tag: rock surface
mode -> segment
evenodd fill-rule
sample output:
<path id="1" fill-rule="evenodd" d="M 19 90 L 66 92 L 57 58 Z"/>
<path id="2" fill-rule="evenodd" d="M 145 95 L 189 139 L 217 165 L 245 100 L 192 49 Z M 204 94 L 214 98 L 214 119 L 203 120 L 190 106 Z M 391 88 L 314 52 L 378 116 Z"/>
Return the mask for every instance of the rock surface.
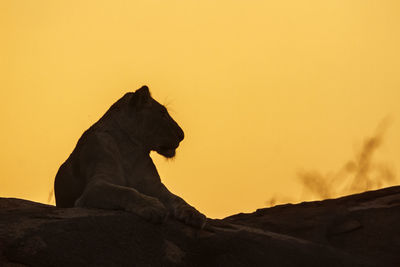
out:
<path id="1" fill-rule="evenodd" d="M 321 201 L 282 205 L 270 208 L 260 209 L 250 214 L 237 214 L 221 220 L 209 220 L 206 230 L 198 230 L 171 219 L 162 224 L 155 225 L 145 221 L 136 215 L 121 211 L 76 208 L 64 209 L 20 199 L 0 198 L 0 266 L 230 266 L 400 266 L 400 186 L 334 199 Z"/>

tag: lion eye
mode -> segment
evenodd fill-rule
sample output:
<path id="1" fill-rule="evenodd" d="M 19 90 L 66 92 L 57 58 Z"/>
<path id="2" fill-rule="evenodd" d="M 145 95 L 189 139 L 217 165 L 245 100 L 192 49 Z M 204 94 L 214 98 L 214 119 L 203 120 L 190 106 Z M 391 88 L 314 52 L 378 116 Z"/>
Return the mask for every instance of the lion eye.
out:
<path id="1" fill-rule="evenodd" d="M 167 116 L 168 114 L 168 112 L 166 108 L 164 106 L 162 110 L 161 111 L 161 113 L 164 115 L 162 116 Z"/>

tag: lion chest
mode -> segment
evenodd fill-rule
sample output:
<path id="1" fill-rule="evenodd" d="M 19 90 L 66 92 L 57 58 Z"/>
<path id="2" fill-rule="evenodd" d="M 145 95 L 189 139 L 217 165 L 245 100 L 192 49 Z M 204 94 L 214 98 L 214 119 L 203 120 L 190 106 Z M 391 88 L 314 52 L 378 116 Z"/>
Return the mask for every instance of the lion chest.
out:
<path id="1" fill-rule="evenodd" d="M 155 185 L 160 183 L 160 178 L 156 168 L 149 155 L 144 155 L 134 158 L 128 157 L 124 157 L 121 162 L 122 166 L 125 183 L 125 186 L 131 187 L 136 189 L 141 192 L 145 193 L 151 188 Z"/>
<path id="2" fill-rule="evenodd" d="M 97 133 L 96 135 L 101 144 L 104 149 L 103 150 L 106 155 L 104 158 L 110 159 L 113 165 L 117 165 L 112 169 L 119 170 L 112 174 L 117 176 L 114 180 L 120 185 L 134 188 L 144 193 L 150 188 L 153 188 L 156 183 L 161 183 L 159 175 L 155 166 L 149 154 L 149 152 L 140 147 L 133 144 L 128 140 L 122 136 L 116 134 L 112 135 L 108 133 Z"/>

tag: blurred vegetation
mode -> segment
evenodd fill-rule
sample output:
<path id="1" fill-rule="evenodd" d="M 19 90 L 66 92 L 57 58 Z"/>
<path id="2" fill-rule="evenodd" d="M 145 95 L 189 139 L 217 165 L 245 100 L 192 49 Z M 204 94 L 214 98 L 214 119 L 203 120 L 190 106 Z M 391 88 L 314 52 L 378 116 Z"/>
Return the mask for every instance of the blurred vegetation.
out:
<path id="1" fill-rule="evenodd" d="M 353 194 L 376 189 L 395 184 L 397 180 L 394 172 L 389 164 L 381 162 L 374 161 L 374 154 L 383 143 L 384 137 L 390 123 L 389 119 L 385 118 L 379 125 L 374 135 L 365 139 L 361 148 L 356 154 L 354 159 L 348 160 L 339 170 L 323 174 L 316 170 L 302 171 L 298 172 L 298 178 L 304 188 L 304 193 L 310 196 L 314 199 L 324 199 L 337 197 L 345 195 Z M 272 206 L 281 203 L 288 203 L 288 198 L 274 196 L 267 201 L 267 206 Z M 291 199 L 292 203 L 297 200 Z"/>

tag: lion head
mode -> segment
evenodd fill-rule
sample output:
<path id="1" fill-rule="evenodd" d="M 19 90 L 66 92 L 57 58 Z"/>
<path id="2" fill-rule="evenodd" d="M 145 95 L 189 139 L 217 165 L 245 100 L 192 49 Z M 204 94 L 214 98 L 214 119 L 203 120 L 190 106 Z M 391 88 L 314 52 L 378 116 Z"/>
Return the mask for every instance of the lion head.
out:
<path id="1" fill-rule="evenodd" d="M 132 138 L 143 145 L 148 150 L 154 151 L 168 158 L 171 158 L 175 156 L 176 150 L 180 143 L 184 138 L 184 132 L 169 114 L 167 109 L 162 105 L 152 98 L 148 86 L 144 86 L 132 93 L 128 93 L 120 100 L 124 99 L 124 107 L 122 117 L 119 118 L 119 124 Z"/>

